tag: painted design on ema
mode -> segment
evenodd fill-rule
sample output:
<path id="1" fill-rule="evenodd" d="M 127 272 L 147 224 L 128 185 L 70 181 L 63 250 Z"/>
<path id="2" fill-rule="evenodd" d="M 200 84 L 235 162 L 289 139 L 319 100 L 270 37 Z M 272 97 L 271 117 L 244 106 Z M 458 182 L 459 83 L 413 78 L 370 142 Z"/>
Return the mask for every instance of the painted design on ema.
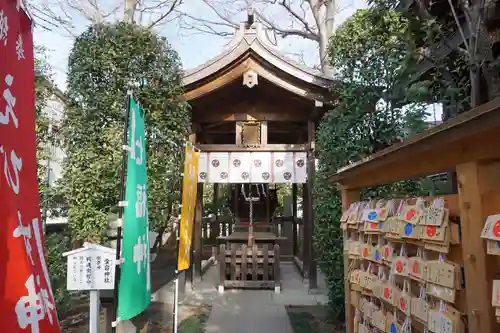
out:
<path id="1" fill-rule="evenodd" d="M 397 333 L 397 329 L 395 323 L 391 323 L 390 329 L 390 333 Z"/>
<path id="2" fill-rule="evenodd" d="M 214 167 L 218 167 L 220 164 L 219 160 L 216 159 L 212 161 L 212 166 Z"/>
<path id="3" fill-rule="evenodd" d="M 500 220 L 499 220 L 495 222 L 493 229 L 493 233 L 495 237 L 500 237 Z"/>
<path id="4" fill-rule="evenodd" d="M 405 226 L 404 233 L 405 231 L 405 236 L 411 236 L 413 231 L 413 225 L 411 223 L 407 223 Z"/>
<path id="5" fill-rule="evenodd" d="M 367 247 L 365 247 L 363 251 L 363 255 L 364 257 L 368 257 L 369 253 L 369 251 Z"/>
<path id="6" fill-rule="evenodd" d="M 389 299 L 391 299 L 390 291 L 388 287 L 385 287 L 384 289 L 383 296 L 384 294 L 384 298 Z"/>
<path id="7" fill-rule="evenodd" d="M 375 254 L 375 258 L 377 261 L 380 260 L 380 253 L 378 249 L 376 249 Z"/>
<path id="8" fill-rule="evenodd" d="M 426 227 L 426 233 L 429 237 L 433 237 L 436 236 L 437 232 L 437 227 L 435 226 L 430 226 L 430 225 Z"/>
<path id="9" fill-rule="evenodd" d="M 371 211 L 367 216 L 368 220 L 372 221 L 376 219 L 377 217 L 377 212 L 375 211 Z"/>
<path id="10" fill-rule="evenodd" d="M 401 310 L 405 311 L 406 309 L 406 302 L 404 298 L 401 298 L 400 301 L 400 306 Z"/>
<path id="11" fill-rule="evenodd" d="M 402 273 L 403 271 L 403 264 L 399 259 L 396 263 L 396 270 L 398 273 Z"/>
<path id="12" fill-rule="evenodd" d="M 414 274 L 418 274 L 419 270 L 419 263 L 416 261 L 415 261 L 412 266 L 412 270 Z"/>
<path id="13" fill-rule="evenodd" d="M 406 220 L 409 221 L 414 220 L 412 219 L 416 216 L 416 212 L 414 208 L 411 208 L 406 214 Z"/>

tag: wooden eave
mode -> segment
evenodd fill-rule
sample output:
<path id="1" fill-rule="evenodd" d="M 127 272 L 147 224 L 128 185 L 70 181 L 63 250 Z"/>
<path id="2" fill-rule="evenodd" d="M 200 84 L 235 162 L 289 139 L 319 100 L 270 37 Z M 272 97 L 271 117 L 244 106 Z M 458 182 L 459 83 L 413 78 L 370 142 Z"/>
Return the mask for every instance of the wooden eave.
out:
<path id="1" fill-rule="evenodd" d="M 457 165 L 475 160 L 500 159 L 500 142 L 498 138 L 500 131 L 500 97 L 469 111 L 464 113 L 440 125 L 434 127 L 412 137 L 405 141 L 392 146 L 338 170 L 336 174 L 331 177 L 331 181 L 339 183 L 344 189 L 360 189 L 390 183 L 396 181 L 415 178 L 444 171 L 454 170 Z"/>
<path id="2" fill-rule="evenodd" d="M 247 31 L 242 28 L 227 50 L 217 57 L 198 67 L 185 73 L 183 78 L 184 92 L 184 98 L 188 101 L 199 98 L 236 80 L 240 80 L 246 71 L 252 70 L 262 77 L 276 85 L 297 95 L 312 100 L 317 100 L 326 103 L 333 103 L 328 97 L 330 88 L 335 81 L 318 71 L 303 66 L 286 59 L 272 48 L 267 42 L 263 41 L 258 26 L 256 30 Z"/>

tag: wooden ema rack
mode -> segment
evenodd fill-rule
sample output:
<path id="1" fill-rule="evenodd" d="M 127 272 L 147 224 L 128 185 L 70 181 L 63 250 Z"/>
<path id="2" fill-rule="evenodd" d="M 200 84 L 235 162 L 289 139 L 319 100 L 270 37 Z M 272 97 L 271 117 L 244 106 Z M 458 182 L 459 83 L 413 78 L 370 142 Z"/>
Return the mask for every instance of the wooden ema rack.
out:
<path id="1" fill-rule="evenodd" d="M 332 186 L 339 186 L 342 193 L 343 208 L 346 212 L 353 203 L 361 201 L 360 194 L 363 189 L 399 181 L 446 172 L 456 172 L 458 189 L 456 193 L 444 197 L 449 215 L 449 226 L 458 232 L 443 245 L 448 247 L 446 262 L 452 268 L 454 295 L 444 300 L 448 318 L 452 317 L 457 326 L 443 325 L 449 322 L 442 319 L 443 311 L 427 308 L 427 320 L 418 317 L 419 309 L 405 313 L 397 303 L 390 304 L 382 299 L 385 305 L 383 311 L 372 307 L 368 301 L 389 295 L 379 292 L 385 290 L 376 279 L 366 275 L 361 283 L 351 280 L 353 270 L 367 269 L 366 263 L 371 261 L 349 253 L 349 245 L 344 247 L 344 263 L 347 333 L 363 333 L 375 326 L 381 332 L 404 332 L 403 321 L 391 321 L 392 316 L 411 319 L 412 332 L 425 332 L 425 325 L 430 333 L 451 333 L 500 333 L 500 325 L 497 321 L 495 308 L 492 303 L 493 281 L 500 278 L 500 256 L 492 254 L 487 245 L 487 240 L 481 237 L 483 228 L 488 217 L 500 213 L 500 147 L 498 137 L 500 130 L 500 99 L 496 99 L 417 135 L 339 170 L 332 178 Z M 394 239 L 384 233 L 382 246 L 392 243 L 398 256 L 398 250 L 404 245 L 408 257 L 415 256 L 419 248 L 424 248 L 432 242 L 422 237 Z M 420 290 L 414 290 L 418 283 L 418 277 L 399 276 L 395 283 L 400 287 L 391 295 L 396 296 L 405 289 L 407 295 L 420 299 Z M 349 240 L 356 235 L 365 243 L 369 243 L 365 229 L 346 227 L 345 233 Z M 426 286 L 433 284 L 425 276 L 421 282 L 425 285 L 424 298 L 434 299 L 445 296 Z M 439 247 L 426 250 L 428 261 L 439 260 Z M 392 268 L 393 262 L 381 262 L 382 267 Z M 363 311 L 369 311 L 372 317 L 363 319 Z M 427 202 L 433 202 L 436 197 L 427 197 Z M 372 246 L 377 245 L 372 235 Z M 442 281 L 433 285 L 443 285 Z M 403 281 L 410 280 L 410 285 Z"/>

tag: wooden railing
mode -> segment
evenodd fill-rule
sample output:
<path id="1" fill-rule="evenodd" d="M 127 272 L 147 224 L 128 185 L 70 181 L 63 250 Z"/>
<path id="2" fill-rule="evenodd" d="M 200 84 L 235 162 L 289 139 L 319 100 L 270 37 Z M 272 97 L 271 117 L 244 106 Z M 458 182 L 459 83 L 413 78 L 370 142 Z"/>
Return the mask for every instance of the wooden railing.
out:
<path id="1" fill-rule="evenodd" d="M 288 238 L 280 244 L 280 252 L 281 256 L 286 258 L 296 256 L 302 261 L 302 244 L 303 240 L 302 233 L 302 219 L 295 218 L 295 222 L 292 218 L 280 218 L 273 222 L 273 230 L 276 235 L 282 237 Z M 204 251 L 203 259 L 207 259 L 211 257 L 213 253 L 213 247 L 218 247 L 217 237 L 222 236 L 227 236 L 233 232 L 235 227 L 234 223 L 228 219 L 225 220 L 213 221 L 207 218 L 203 220 L 202 231 L 202 239 Z M 295 228 L 297 233 L 295 239 L 295 252 L 293 248 L 294 240 L 293 234 Z"/>

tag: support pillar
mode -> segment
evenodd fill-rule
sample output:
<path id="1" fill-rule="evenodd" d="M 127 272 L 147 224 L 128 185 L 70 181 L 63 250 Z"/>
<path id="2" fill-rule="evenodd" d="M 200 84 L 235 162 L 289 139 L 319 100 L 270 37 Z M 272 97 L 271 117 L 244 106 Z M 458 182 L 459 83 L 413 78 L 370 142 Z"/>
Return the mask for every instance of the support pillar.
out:
<path id="1" fill-rule="evenodd" d="M 219 226 L 220 221 L 219 217 L 219 213 L 221 213 L 219 208 L 220 206 L 219 201 L 220 195 L 219 197 L 220 184 L 214 182 L 213 187 L 213 202 L 215 207 L 217 207 L 217 211 L 215 213 L 215 223 L 213 223 L 212 222 L 210 231 L 211 233 L 210 238 L 216 239 L 219 236 L 220 232 L 220 224 Z"/>
<path id="2" fill-rule="evenodd" d="M 348 251 L 343 251 L 344 281 L 345 305 L 346 331 L 346 333 L 354 333 L 354 320 L 355 310 L 351 303 L 349 283 L 349 279 L 347 279 L 349 272 L 349 267 L 350 261 Z M 360 190 L 342 189 L 341 193 L 342 203 L 342 210 L 346 211 L 352 203 L 360 200 Z"/>
<path id="3" fill-rule="evenodd" d="M 202 230 L 203 226 L 203 197 L 204 183 L 198 183 L 197 188 L 197 194 L 195 210 L 194 232 L 193 257 L 193 277 L 194 283 L 201 281 L 201 277 L 202 273 L 201 269 L 202 265 L 203 249 Z"/>
<path id="4" fill-rule="evenodd" d="M 270 202 L 269 191 L 270 189 L 269 184 L 265 184 L 264 187 L 265 187 L 266 195 L 266 215 L 267 223 L 271 223 L 272 213 L 270 210 Z"/>
<path id="5" fill-rule="evenodd" d="M 309 289 L 317 289 L 317 267 L 314 243 L 314 219 L 315 221 L 313 202 L 313 193 L 315 174 L 315 154 L 314 150 L 315 134 L 315 125 L 314 121 L 308 121 L 308 138 L 309 148 L 307 154 L 307 193 L 303 194 L 308 197 L 307 203 L 308 207 L 307 212 L 307 222 L 309 225 L 307 237 L 309 238 L 309 249 L 308 253 L 309 257 L 309 271 L 308 275 L 309 279 Z"/>
<path id="6" fill-rule="evenodd" d="M 500 162 L 470 162 L 457 166 L 457 173 L 460 209 L 460 219 L 462 231 L 462 248 L 464 264 L 467 306 L 468 326 L 470 332 L 500 332 L 500 324 L 496 321 L 494 308 L 491 306 L 492 282 L 500 273 L 498 262 L 495 256 L 487 255 L 486 248 L 486 242 L 480 236 L 487 216 L 498 214 L 500 205 Z"/>
<path id="7" fill-rule="evenodd" d="M 303 222 L 302 227 L 303 225 L 302 236 L 303 236 L 302 243 L 302 251 L 303 275 L 304 280 L 309 280 L 310 253 L 311 244 L 312 239 L 311 238 L 309 218 L 309 204 L 308 202 L 309 198 L 307 194 L 308 192 L 308 183 L 304 183 L 302 193 L 302 207 L 303 219 L 302 217 Z"/>
<path id="8" fill-rule="evenodd" d="M 295 183 L 293 184 L 292 185 L 292 214 L 293 218 L 292 225 L 292 251 L 293 257 L 297 255 L 298 242 L 297 227 L 297 197 L 298 187 L 296 183 Z"/>

